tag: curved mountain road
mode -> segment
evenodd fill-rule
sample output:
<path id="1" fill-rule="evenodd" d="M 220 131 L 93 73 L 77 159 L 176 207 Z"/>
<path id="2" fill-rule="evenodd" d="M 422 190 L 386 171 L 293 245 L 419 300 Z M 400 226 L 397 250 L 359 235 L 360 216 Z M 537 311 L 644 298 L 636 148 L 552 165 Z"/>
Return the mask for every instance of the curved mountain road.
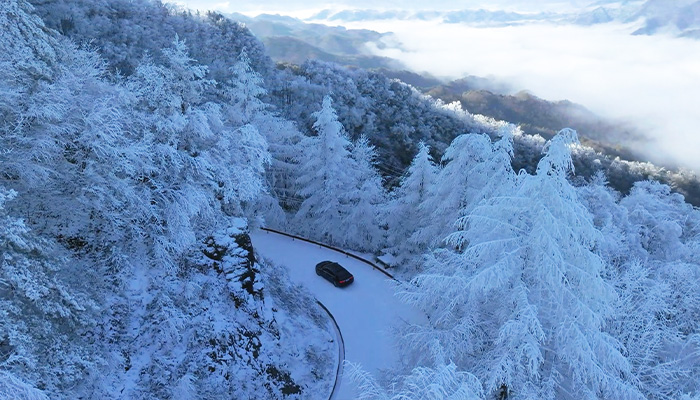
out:
<path id="1" fill-rule="evenodd" d="M 346 360 L 358 363 L 367 371 L 376 376 L 381 370 L 393 367 L 399 361 L 390 329 L 402 320 L 418 322 L 422 319 L 421 314 L 399 301 L 394 295 L 394 282 L 379 271 L 360 261 L 321 246 L 294 239 L 277 234 L 258 230 L 251 233 L 252 245 L 260 255 L 280 265 L 287 266 L 291 280 L 306 287 L 333 314 L 344 339 Z M 348 269 L 355 277 L 354 283 L 344 288 L 337 288 L 327 281 L 315 274 L 315 265 L 322 260 L 336 261 Z M 342 377 L 334 398 L 338 400 L 351 400 L 357 398 L 357 388 L 353 381 Z"/>
<path id="2" fill-rule="evenodd" d="M 342 380 L 345 356 L 345 346 L 343 337 L 337 322 L 331 312 L 318 299 L 317 302 L 322 309 L 327 313 L 331 319 L 333 329 L 335 333 L 338 346 L 338 353 L 339 353 L 337 370 L 336 371 L 336 375 L 332 391 L 329 400 L 339 400 L 340 383 Z"/>

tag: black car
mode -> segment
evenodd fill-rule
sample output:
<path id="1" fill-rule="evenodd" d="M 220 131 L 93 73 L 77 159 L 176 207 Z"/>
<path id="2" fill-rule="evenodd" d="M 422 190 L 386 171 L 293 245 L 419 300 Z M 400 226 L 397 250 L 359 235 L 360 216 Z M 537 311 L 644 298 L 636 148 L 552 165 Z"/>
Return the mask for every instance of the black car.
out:
<path id="1" fill-rule="evenodd" d="M 316 265 L 316 274 L 326 279 L 332 283 L 337 287 L 343 287 L 351 284 L 354 280 L 354 276 L 338 263 L 330 261 L 322 261 Z"/>

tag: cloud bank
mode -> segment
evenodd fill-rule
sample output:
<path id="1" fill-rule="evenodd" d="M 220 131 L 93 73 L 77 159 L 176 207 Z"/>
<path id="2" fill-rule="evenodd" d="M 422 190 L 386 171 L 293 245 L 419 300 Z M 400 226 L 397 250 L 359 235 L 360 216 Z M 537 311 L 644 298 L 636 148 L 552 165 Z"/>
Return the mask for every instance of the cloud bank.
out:
<path id="1" fill-rule="evenodd" d="M 700 117 L 700 41 L 662 36 L 631 36 L 634 26 L 619 24 L 609 24 L 584 27 L 569 25 L 542 24 L 493 28 L 476 28 L 458 24 L 417 21 L 369 22 L 345 24 L 353 28 L 367 28 L 383 32 L 392 31 L 402 46 L 370 46 L 374 54 L 399 59 L 416 72 L 426 71 L 438 76 L 457 78 L 467 75 L 492 76 L 549 100 L 566 99 L 582 104 L 604 117 L 631 121 L 652 139 L 646 147 L 646 153 L 653 161 L 677 164 L 700 171 Z"/>

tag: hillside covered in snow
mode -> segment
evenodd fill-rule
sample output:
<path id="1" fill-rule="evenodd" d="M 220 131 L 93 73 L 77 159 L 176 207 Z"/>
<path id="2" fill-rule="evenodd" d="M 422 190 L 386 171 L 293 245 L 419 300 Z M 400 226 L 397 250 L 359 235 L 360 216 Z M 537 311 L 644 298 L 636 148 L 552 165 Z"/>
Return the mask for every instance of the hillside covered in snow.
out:
<path id="1" fill-rule="evenodd" d="M 335 379 L 337 349 L 329 319 L 305 287 L 293 284 L 285 269 L 257 258 L 248 233 L 263 224 L 350 250 L 386 256 L 399 279 L 396 296 L 425 319 L 395 324 L 392 334 L 398 366 L 379 375 L 361 365 L 348 365 L 365 399 L 420 398 L 428 393 L 459 399 L 698 399 L 700 390 L 700 213 L 680 193 L 698 196 L 695 177 L 605 156 L 581 145 L 577 132 L 564 127 L 549 138 L 525 134 L 515 124 L 465 112 L 459 103 L 445 104 L 380 73 L 319 61 L 275 65 L 260 42 L 242 25 L 215 13 L 199 14 L 151 0 L 3 0 L 0 8 L 0 399 L 120 398 L 127 399 L 326 399 Z"/>

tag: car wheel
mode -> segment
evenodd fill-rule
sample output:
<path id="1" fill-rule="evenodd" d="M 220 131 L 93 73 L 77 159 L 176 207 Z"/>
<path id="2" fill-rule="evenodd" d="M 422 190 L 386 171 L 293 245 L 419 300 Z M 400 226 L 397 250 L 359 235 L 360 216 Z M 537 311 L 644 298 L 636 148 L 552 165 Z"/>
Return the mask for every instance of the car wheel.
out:
<path id="1" fill-rule="evenodd" d="M 333 283 L 335 287 L 338 287 L 338 282 L 334 280 L 333 279 Z"/>

